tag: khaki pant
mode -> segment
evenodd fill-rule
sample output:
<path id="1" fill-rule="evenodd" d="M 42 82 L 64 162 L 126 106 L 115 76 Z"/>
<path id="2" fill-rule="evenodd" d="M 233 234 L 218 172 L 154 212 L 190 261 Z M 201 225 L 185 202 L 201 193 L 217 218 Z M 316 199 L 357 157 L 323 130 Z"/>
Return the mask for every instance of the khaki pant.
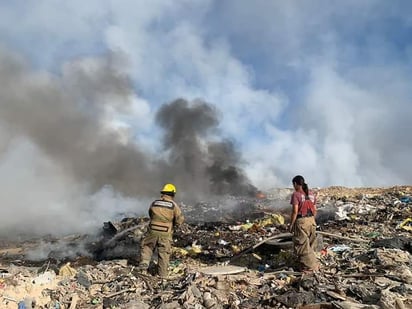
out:
<path id="1" fill-rule="evenodd" d="M 294 225 L 293 238 L 294 246 L 294 250 L 300 263 L 303 268 L 310 269 L 318 269 L 318 262 L 315 254 L 314 249 L 316 238 L 316 225 L 314 217 L 305 217 L 297 219 Z"/>
<path id="2" fill-rule="evenodd" d="M 171 251 L 171 240 L 170 236 L 161 236 L 150 233 L 143 239 L 141 246 L 141 259 L 140 264 L 149 266 L 152 256 L 153 252 L 156 247 L 158 248 L 158 272 L 160 277 L 166 278 L 168 275 L 168 270 L 169 262 Z"/>

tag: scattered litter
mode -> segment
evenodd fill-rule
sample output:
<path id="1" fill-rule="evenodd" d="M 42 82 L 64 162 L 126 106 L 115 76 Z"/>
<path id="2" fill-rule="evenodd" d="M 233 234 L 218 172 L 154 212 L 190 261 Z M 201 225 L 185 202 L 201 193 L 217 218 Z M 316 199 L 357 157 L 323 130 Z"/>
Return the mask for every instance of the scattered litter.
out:
<path id="1" fill-rule="evenodd" d="M 222 239 L 219 239 L 218 244 L 221 245 L 226 246 L 226 245 L 230 244 L 230 243 Z"/>
<path id="2" fill-rule="evenodd" d="M 59 271 L 59 276 L 66 277 L 71 277 L 76 275 L 76 270 L 70 266 L 70 262 L 61 267 Z"/>
<path id="3" fill-rule="evenodd" d="M 346 245 L 334 245 L 336 246 L 332 246 L 328 248 L 330 250 L 334 252 L 343 252 L 351 249 L 352 248 Z"/>
<path id="4" fill-rule="evenodd" d="M 412 202 L 412 198 L 408 196 L 404 197 L 401 197 L 400 200 L 402 203 L 410 203 Z"/>
<path id="5" fill-rule="evenodd" d="M 79 271 L 76 276 L 77 282 L 81 285 L 86 288 L 89 288 L 91 286 L 91 282 L 88 276 L 85 272 L 81 271 Z"/>
<path id="6" fill-rule="evenodd" d="M 26 305 L 25 305 L 24 301 L 20 301 L 18 304 L 18 309 L 26 309 Z"/>
<path id="7" fill-rule="evenodd" d="M 411 187 L 364 189 L 349 189 L 341 187 L 318 189 L 318 208 L 323 217 L 316 220 L 319 241 L 316 247 L 316 253 L 321 265 L 321 271 L 313 274 L 300 272 L 294 257 L 292 237 L 286 224 L 290 213 L 289 201 L 291 189 L 277 190 L 254 199 L 232 197 L 224 201 L 203 202 L 182 207 L 188 222 L 175 231 L 168 279 L 154 276 L 157 264 L 153 262 L 145 273 L 135 267 L 141 238 L 148 225 L 146 218 L 126 218 L 118 222 L 104 222 L 100 238 L 74 235 L 59 239 L 50 238 L 50 243 L 59 243 L 59 248 L 70 248 L 71 256 L 67 257 L 61 252 L 52 251 L 41 261 L 31 261 L 25 253 L 26 248 L 40 248 L 47 240 L 3 244 L 7 254 L 0 255 L 0 274 L 1 308 L 49 308 L 53 309 L 72 308 L 136 308 L 141 309 L 166 308 L 268 308 L 335 309 L 412 308 L 412 281 L 411 260 L 412 242 L 408 228 L 411 224 L 412 213 L 410 202 Z M 279 205 L 285 205 L 285 209 L 280 209 Z"/>
<path id="8" fill-rule="evenodd" d="M 33 283 L 39 285 L 49 284 L 50 283 L 55 279 L 56 275 L 53 271 L 47 271 L 39 275 L 35 278 L 33 279 Z"/>
<path id="9" fill-rule="evenodd" d="M 412 231 L 412 218 L 408 218 L 406 219 L 401 223 L 400 223 L 398 227 L 400 228 L 408 231 Z"/>
<path id="10" fill-rule="evenodd" d="M 199 271 L 205 274 L 210 275 L 225 275 L 236 274 L 244 272 L 248 269 L 246 268 L 232 265 L 229 265 L 225 266 L 214 266 L 202 268 Z"/>

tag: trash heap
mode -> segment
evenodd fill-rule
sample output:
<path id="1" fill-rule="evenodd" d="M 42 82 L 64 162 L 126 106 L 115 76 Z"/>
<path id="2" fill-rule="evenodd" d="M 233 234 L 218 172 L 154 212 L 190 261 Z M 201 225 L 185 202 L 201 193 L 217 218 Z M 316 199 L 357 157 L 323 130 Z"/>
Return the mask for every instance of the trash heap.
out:
<path id="1" fill-rule="evenodd" d="M 0 260 L 0 308 L 238 308 L 412 308 L 412 274 L 411 269 L 412 237 L 412 187 L 374 188 L 351 189 L 340 187 L 317 189 L 319 207 L 317 254 L 322 267 L 320 272 L 308 274 L 297 272 L 293 257 L 291 236 L 287 231 L 290 208 L 279 208 L 280 201 L 273 199 L 240 200 L 242 208 L 223 211 L 218 202 L 213 202 L 213 216 L 207 216 L 208 202 L 183 206 L 188 221 L 174 234 L 173 251 L 167 280 L 160 280 L 155 274 L 156 265 L 154 260 L 147 274 L 139 273 L 136 268 L 140 240 L 147 227 L 147 218 L 126 218 L 120 222 L 105 222 L 100 235 L 68 237 L 59 241 L 59 248 L 66 241 L 71 249 L 72 256 L 54 250 L 40 260 L 30 260 L 31 253 L 40 242 L 5 244 Z M 199 220 L 200 209 L 205 214 L 203 218 L 214 220 Z M 288 205 L 285 196 L 283 205 Z"/>

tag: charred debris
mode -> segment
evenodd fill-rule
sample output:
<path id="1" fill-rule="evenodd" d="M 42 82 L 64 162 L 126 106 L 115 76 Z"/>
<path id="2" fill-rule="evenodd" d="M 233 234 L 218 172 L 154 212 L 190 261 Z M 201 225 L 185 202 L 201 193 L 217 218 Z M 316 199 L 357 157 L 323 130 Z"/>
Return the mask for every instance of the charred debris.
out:
<path id="1" fill-rule="evenodd" d="M 175 233 L 168 280 L 161 280 L 155 276 L 136 272 L 140 241 L 147 227 L 147 218 L 125 218 L 117 222 L 105 222 L 97 235 L 72 235 L 61 238 L 53 237 L 12 242 L 3 240 L 0 259 L 1 263 L 0 291 L 2 308 L 217 308 L 412 308 L 412 279 L 411 264 L 412 242 L 412 187 L 372 188 L 351 189 L 340 187 L 317 189 L 319 203 L 317 255 L 321 263 L 321 272 L 310 274 L 297 273 L 293 257 L 291 236 L 287 231 L 289 212 L 288 199 L 291 192 L 288 188 L 259 194 L 256 198 L 232 198 L 183 206 L 187 222 Z M 154 260 L 151 270 L 157 266 Z"/>

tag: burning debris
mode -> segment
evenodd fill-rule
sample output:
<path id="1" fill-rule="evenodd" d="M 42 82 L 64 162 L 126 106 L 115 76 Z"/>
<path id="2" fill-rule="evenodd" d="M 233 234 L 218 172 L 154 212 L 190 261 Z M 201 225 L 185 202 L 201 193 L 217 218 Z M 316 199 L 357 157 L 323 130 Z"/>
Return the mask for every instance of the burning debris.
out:
<path id="1" fill-rule="evenodd" d="M 143 274 L 136 270 L 139 243 L 147 225 L 147 218 L 127 218 L 118 222 L 105 222 L 99 235 L 77 236 L 48 240 L 50 253 L 47 257 L 37 254 L 37 261 L 30 261 L 42 245 L 32 240 L 2 250 L 1 284 L 2 308 L 16 308 L 19 302 L 30 308 L 275 308 L 410 308 L 412 304 L 411 240 L 408 226 L 400 224 L 412 216 L 412 203 L 404 198 L 412 194 L 412 187 L 396 187 L 382 190 L 331 188 L 319 190 L 320 209 L 329 212 L 333 209 L 335 216 L 330 215 L 319 224 L 317 256 L 322 265 L 321 272 L 311 274 L 296 272 L 291 249 L 291 237 L 285 224 L 290 209 L 283 211 L 272 206 L 280 201 L 256 199 L 232 198 L 242 207 L 249 210 L 228 212 L 222 218 L 216 213 L 212 217 L 221 220 L 212 222 L 198 220 L 199 208 L 220 208 L 219 202 L 183 206 L 189 220 L 174 235 L 173 253 L 169 269 L 169 280 L 160 280 L 155 276 Z M 73 255 L 62 256 L 69 246 Z M 157 266 L 154 260 L 149 272 Z"/>

